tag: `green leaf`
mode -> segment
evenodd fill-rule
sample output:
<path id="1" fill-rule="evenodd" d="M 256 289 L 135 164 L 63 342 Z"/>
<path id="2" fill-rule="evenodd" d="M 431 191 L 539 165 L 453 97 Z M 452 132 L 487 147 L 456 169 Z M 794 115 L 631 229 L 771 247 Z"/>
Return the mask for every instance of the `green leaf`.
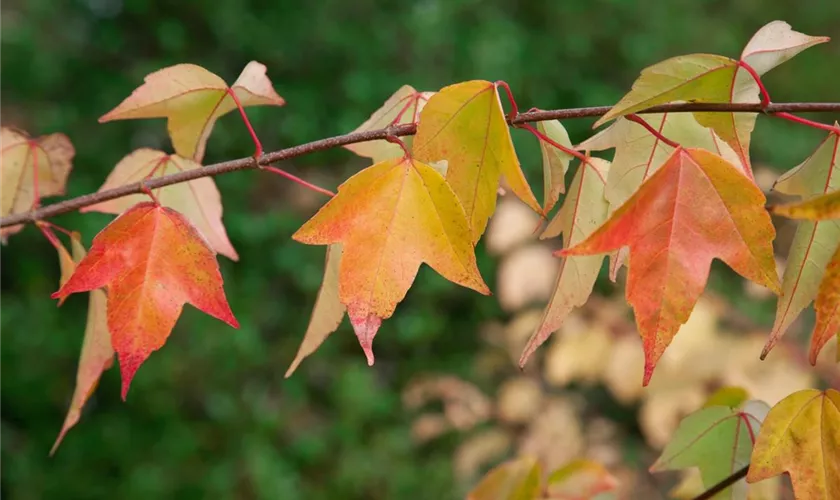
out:
<path id="1" fill-rule="evenodd" d="M 761 417 L 767 405 L 760 402 L 752 402 L 752 411 L 734 410 L 726 406 L 710 406 L 697 411 L 686 417 L 680 424 L 672 438 L 657 461 L 650 468 L 651 472 L 685 469 L 691 467 L 699 467 L 704 487 L 709 488 L 745 466 L 749 463 L 756 436 L 761 425 Z M 744 498 L 746 491 L 746 483 L 742 480 L 713 498 L 720 499 L 729 499 Z"/>

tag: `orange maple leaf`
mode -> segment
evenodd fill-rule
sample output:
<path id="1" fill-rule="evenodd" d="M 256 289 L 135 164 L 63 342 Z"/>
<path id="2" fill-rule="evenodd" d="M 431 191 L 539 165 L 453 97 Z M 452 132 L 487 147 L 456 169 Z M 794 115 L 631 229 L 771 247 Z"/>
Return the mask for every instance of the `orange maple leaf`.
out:
<path id="1" fill-rule="evenodd" d="M 338 193 L 292 236 L 294 240 L 307 244 L 322 245 L 343 243 L 343 250 L 339 270 L 339 295 L 341 302 L 347 306 L 347 312 L 369 364 L 373 364 L 372 342 L 383 320 L 390 317 L 413 283 L 421 263 L 425 262 L 448 280 L 485 294 L 490 293 L 478 271 L 466 214 L 458 199 L 441 174 L 429 165 L 407 158 L 394 158 L 376 164 L 354 175 L 339 187 Z"/>
<path id="2" fill-rule="evenodd" d="M 705 150 L 679 148 L 604 224 L 584 241 L 571 248 L 562 251 L 560 255 L 584 255 L 604 253 L 626 246 L 630 247 L 630 262 L 626 296 L 635 311 L 637 325 L 644 342 L 645 354 L 644 386 L 648 383 L 656 363 L 690 313 L 705 287 L 713 258 L 719 258 L 743 276 L 778 292 L 779 288 L 772 247 L 775 232 L 769 215 L 764 208 L 765 198 L 760 189 L 737 168 L 722 158 Z"/>
<path id="3" fill-rule="evenodd" d="M 126 397 L 133 375 L 150 354 L 164 345 L 185 303 L 190 303 L 200 310 L 237 328 L 238 324 L 227 302 L 223 288 L 223 282 L 215 255 L 202 235 L 179 212 L 148 202 L 138 204 L 115 219 L 94 238 L 89 253 L 81 260 L 72 276 L 52 297 L 59 298 L 108 286 L 107 321 L 113 347 L 119 358 L 122 381 L 122 398 Z"/>

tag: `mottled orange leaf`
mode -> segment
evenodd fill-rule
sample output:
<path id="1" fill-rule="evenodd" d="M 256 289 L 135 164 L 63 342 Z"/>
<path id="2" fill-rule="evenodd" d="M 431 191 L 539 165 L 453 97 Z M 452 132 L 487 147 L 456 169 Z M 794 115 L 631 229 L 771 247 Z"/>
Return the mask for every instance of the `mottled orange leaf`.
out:
<path id="1" fill-rule="evenodd" d="M 648 178 L 660 168 L 673 152 L 674 148 L 663 142 L 639 123 L 619 117 L 614 123 L 577 146 L 578 150 L 597 151 L 615 148 L 615 154 L 607 181 L 605 196 L 610 206 L 610 214 L 619 208 L 639 187 Z M 700 125 L 690 113 L 641 114 L 642 119 L 663 135 L 684 147 L 702 148 L 715 153 L 742 169 L 738 155 L 710 129 Z M 627 253 L 625 248 L 611 255 L 610 277 L 615 283 L 618 272 L 626 260 Z"/>
<path id="2" fill-rule="evenodd" d="M 548 498 L 559 500 L 589 500 L 603 493 L 614 490 L 618 485 L 616 478 L 605 469 L 600 463 L 585 459 L 576 459 L 551 473 L 547 480 L 546 494 Z"/>
<path id="3" fill-rule="evenodd" d="M 336 330 L 345 316 L 346 308 L 340 301 L 339 292 L 339 269 L 343 250 L 341 244 L 332 244 L 327 247 L 324 277 L 322 281 L 304 338 L 294 359 L 285 374 L 286 379 L 291 376 L 303 359 L 315 352 L 326 339 L 331 334 Z"/>
<path id="4" fill-rule="evenodd" d="M 777 303 L 775 323 L 762 355 L 767 354 L 782 336 L 790 325 L 818 294 L 827 266 L 840 242 L 840 223 L 840 219 L 818 221 L 800 220 L 789 251 L 782 282 L 782 289 Z M 840 189 L 840 158 L 837 151 L 840 146 L 840 136 L 832 132 L 804 162 L 781 176 L 774 185 L 773 190 L 790 195 L 796 195 L 808 200 Z M 812 339 L 811 350 L 813 363 L 820 348 L 828 339 L 824 330 L 815 331 Z M 831 302 L 824 302 L 821 318 L 833 316 L 826 308 Z"/>
<path id="5" fill-rule="evenodd" d="M 461 202 L 467 215 L 474 244 L 479 240 L 495 207 L 499 183 L 502 176 L 515 195 L 538 213 L 543 213 L 521 169 L 511 138 L 496 85 L 492 82 L 475 80 L 447 86 L 431 97 L 421 114 L 414 142 L 414 154 L 417 159 L 424 162 L 447 160 L 448 164 L 446 179 Z"/>
<path id="6" fill-rule="evenodd" d="M 70 172 L 75 151 L 69 139 L 63 134 L 53 134 L 32 139 L 24 132 L 4 127 L 0 131 L 0 204 L 0 217 L 29 211 L 36 207 L 43 198 L 64 194 L 67 178 Z M 0 237 L 4 242 L 8 236 L 22 230 L 23 224 L 0 229 Z"/>
<path id="7" fill-rule="evenodd" d="M 819 391 L 815 389 L 806 389 L 790 395 L 773 407 L 764 421 L 752 454 L 747 480 L 751 483 L 787 472 L 790 476 L 796 500 L 832 500 L 840 498 L 840 392 L 834 389 Z"/>
<path id="8" fill-rule="evenodd" d="M 54 454 L 66 434 L 80 419 L 82 408 L 97 386 L 102 373 L 113 365 L 114 350 L 111 345 L 111 339 L 107 324 L 107 297 L 104 290 L 93 290 L 90 294 L 87 319 L 79 364 L 77 371 L 75 389 L 71 399 L 70 406 L 59 434 L 49 454 Z M 72 239 L 73 263 L 78 263 L 85 257 L 86 252 L 78 236 L 74 234 Z"/>
<path id="9" fill-rule="evenodd" d="M 222 219 L 222 205 L 221 196 L 212 178 L 202 177 L 191 181 L 158 188 L 153 191 L 160 203 L 186 216 L 208 241 L 215 251 L 234 260 L 238 260 L 238 255 L 228 238 Z M 141 148 L 125 156 L 111 172 L 98 191 L 102 191 L 156 177 L 202 168 L 199 164 L 182 157 L 147 148 Z M 146 194 L 134 194 L 88 206 L 79 211 L 83 212 L 94 211 L 106 213 L 119 214 L 140 202 L 148 199 Z"/>
<path id="10" fill-rule="evenodd" d="M 190 303 L 200 310 L 237 328 L 238 324 L 229 307 L 224 293 L 222 277 L 213 252 L 206 241 L 185 217 L 171 209 L 146 202 L 137 205 L 116 218 L 95 237 L 89 252 L 81 261 L 71 278 L 52 297 L 61 298 L 70 294 L 108 287 L 107 322 L 112 344 L 119 358 L 122 380 L 122 398 L 126 397 L 131 380 L 139 367 L 151 353 L 164 345 L 185 303 Z"/>
<path id="11" fill-rule="evenodd" d="M 546 214 L 551 211 L 559 199 L 559 195 L 565 193 L 565 177 L 573 156 L 546 142 L 547 141 L 539 141 L 542 155 L 544 182 L 544 205 L 543 210 Z M 572 150 L 572 145 L 567 132 L 559 120 L 537 121 L 537 129 L 546 136 L 559 144 Z"/>
<path id="12" fill-rule="evenodd" d="M 823 195 L 818 196 L 802 202 L 771 206 L 770 208 L 772 213 L 790 218 L 817 221 L 840 219 L 840 190 Z"/>
<path id="13" fill-rule="evenodd" d="M 628 245 L 630 249 L 630 262 L 626 296 L 635 311 L 636 321 L 645 347 L 645 366 L 644 385 L 648 383 L 656 363 L 682 324 L 686 322 L 706 284 L 712 259 L 719 258 L 744 277 L 777 291 L 779 287 L 772 247 L 775 232 L 768 213 L 764 209 L 765 198 L 760 189 L 734 166 L 715 154 L 701 149 L 680 148 L 597 230 L 583 242 L 561 252 L 564 256 L 606 253 Z"/>
<path id="14" fill-rule="evenodd" d="M 409 85 L 403 85 L 378 109 L 361 125 L 352 132 L 360 132 L 381 129 L 394 125 L 408 124 L 417 122 L 421 111 L 434 92 L 419 92 Z M 402 150 L 399 145 L 383 140 L 375 140 L 366 142 L 345 145 L 344 147 L 360 156 L 370 158 L 376 163 L 402 155 Z M 413 136 L 406 136 L 401 139 L 410 150 L 413 142 Z"/>
<path id="15" fill-rule="evenodd" d="M 167 118 L 169 134 L 176 152 L 180 155 L 201 162 L 204 155 L 207 139 L 217 119 L 237 108 L 229 92 L 234 92 L 243 107 L 263 105 L 282 106 L 285 102 L 275 91 L 266 74 L 266 66 L 253 60 L 244 69 L 234 84 L 230 87 L 218 76 L 199 66 L 191 64 L 179 64 L 159 70 L 146 76 L 143 84 L 119 105 L 99 119 L 100 123 L 116 120 L 148 118 Z"/>
<path id="16" fill-rule="evenodd" d="M 538 498 L 541 490 L 541 478 L 540 465 L 534 457 L 526 456 L 504 462 L 487 473 L 478 484 L 467 494 L 467 500 L 534 500 Z"/>
<path id="17" fill-rule="evenodd" d="M 570 247 L 584 240 L 608 218 L 608 204 L 604 196 L 605 182 L 610 169 L 609 162 L 596 158 L 589 158 L 589 164 L 580 166 L 571 184 L 563 205 L 542 234 L 541 239 L 563 235 L 564 247 Z M 557 331 L 572 310 L 585 304 L 591 293 L 603 262 L 603 255 L 568 256 L 562 259 L 554 291 L 538 325 L 528 342 L 519 360 L 520 366 L 524 366 L 530 356 L 553 332 Z"/>
<path id="18" fill-rule="evenodd" d="M 344 244 L 339 271 L 339 298 L 346 307 L 352 324 L 369 363 L 373 365 L 372 341 L 383 319 L 390 317 L 413 283 L 420 265 L 425 262 L 448 280 L 485 294 L 490 294 L 478 271 L 466 216 L 458 199 L 441 174 L 429 165 L 407 158 L 393 158 L 376 164 L 354 175 L 340 186 L 337 194 L 292 236 L 296 241 L 316 245 Z"/>
<path id="19" fill-rule="evenodd" d="M 630 91 L 611 110 L 595 123 L 597 127 L 617 117 L 633 113 L 652 106 L 681 100 L 696 102 L 742 103 L 759 102 L 759 87 L 747 70 L 740 66 L 738 60 L 712 54 L 693 54 L 671 58 L 644 69 Z M 829 37 L 812 37 L 793 31 L 787 23 L 775 20 L 761 28 L 748 43 L 741 56 L 741 60 L 751 65 L 761 75 L 809 47 L 829 41 Z M 734 149 L 745 166 L 749 166 L 749 144 L 756 117 L 755 113 L 699 113 L 693 113 L 700 124 L 711 128 Z"/>

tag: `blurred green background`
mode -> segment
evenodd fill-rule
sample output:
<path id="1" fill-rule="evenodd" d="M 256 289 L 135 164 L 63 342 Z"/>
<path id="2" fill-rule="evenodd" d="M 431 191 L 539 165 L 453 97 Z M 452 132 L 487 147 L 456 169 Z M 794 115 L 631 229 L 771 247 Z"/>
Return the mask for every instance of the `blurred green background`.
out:
<path id="1" fill-rule="evenodd" d="M 453 476 L 451 458 L 458 436 L 417 447 L 410 438 L 411 416 L 400 403 L 400 392 L 411 377 L 430 370 L 460 375 L 492 393 L 497 382 L 472 376 L 480 322 L 504 316 L 496 302 L 455 286 L 425 268 L 393 318 L 385 322 L 376 343 L 377 364 L 369 369 L 347 323 L 287 381 L 282 378 L 305 329 L 321 276 L 324 250 L 292 242 L 290 235 L 324 200 L 267 173 L 245 172 L 218 178 L 229 236 L 241 257 L 239 264 L 220 257 L 227 295 L 242 326 L 238 332 L 187 307 L 166 347 L 153 355 L 136 375 L 127 403 L 120 402 L 118 370 L 108 370 L 79 423 L 68 435 L 54 458 L 47 458 L 72 393 L 85 319 L 86 296 L 72 296 L 60 310 L 49 296 L 58 286 L 58 262 L 50 245 L 31 227 L 12 237 L 2 256 L 2 497 L 11 499 L 70 498 L 371 498 L 457 499 L 465 491 Z M 248 113 L 267 151 L 353 130 L 402 83 L 427 91 L 466 79 L 504 79 L 512 86 L 521 108 L 556 108 L 611 104 L 620 97 L 643 67 L 676 54 L 702 52 L 736 56 L 754 31 L 770 20 L 783 19 L 807 34 L 839 36 L 840 1 L 741 0 L 737 2 L 692 0 L 533 0 L 313 1 L 5 0 L 2 5 L 2 122 L 36 134 L 68 133 L 77 150 L 67 196 L 95 191 L 121 157 L 139 146 L 170 150 L 163 120 L 125 121 L 98 125 L 96 119 L 124 99 L 149 72 L 183 61 L 198 64 L 232 82 L 250 59 L 263 62 L 286 107 L 249 109 Z M 774 100 L 837 101 L 840 39 L 810 50 L 766 76 Z M 817 131 L 760 118 L 753 142 L 753 160 L 783 171 L 802 161 L 822 137 Z M 295 159 L 279 166 L 331 189 L 366 164 L 345 150 L 334 150 Z M 237 114 L 221 118 L 209 141 L 205 164 L 249 155 L 254 148 Z M 86 244 L 112 217 L 93 213 L 59 216 L 54 222 L 82 232 Z M 535 141 L 517 130 L 513 133 L 527 174 L 539 194 L 539 153 Z M 591 120 L 566 122 L 575 143 L 588 136 Z M 492 289 L 496 264 L 479 245 L 480 266 Z"/>

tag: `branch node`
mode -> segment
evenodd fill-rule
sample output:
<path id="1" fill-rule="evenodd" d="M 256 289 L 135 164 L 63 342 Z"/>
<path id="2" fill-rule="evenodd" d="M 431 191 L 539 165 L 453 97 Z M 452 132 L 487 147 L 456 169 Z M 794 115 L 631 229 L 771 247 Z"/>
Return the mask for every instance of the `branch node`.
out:
<path id="1" fill-rule="evenodd" d="M 142 179 L 144 180 L 139 181 L 141 191 L 147 195 L 151 198 L 155 205 L 160 206 L 160 203 L 158 199 L 154 194 L 147 184 L 147 179 Z"/>

